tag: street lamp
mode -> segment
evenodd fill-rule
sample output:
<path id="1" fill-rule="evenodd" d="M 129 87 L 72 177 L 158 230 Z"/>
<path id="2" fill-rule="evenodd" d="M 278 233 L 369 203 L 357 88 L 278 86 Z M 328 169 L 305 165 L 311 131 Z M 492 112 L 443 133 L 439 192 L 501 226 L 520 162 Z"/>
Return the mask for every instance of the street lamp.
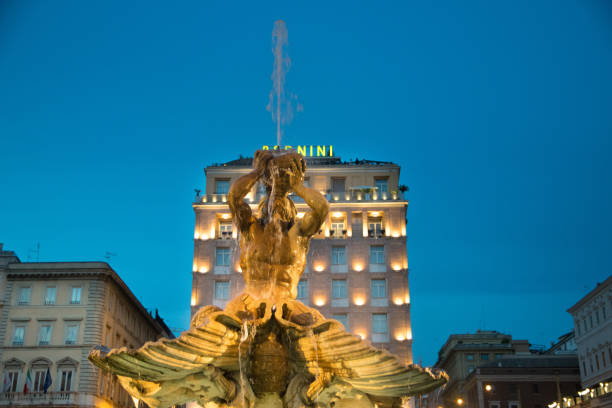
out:
<path id="1" fill-rule="evenodd" d="M 491 384 L 486 384 L 485 387 L 485 391 L 489 392 L 492 391 L 493 388 Z"/>
<path id="2" fill-rule="evenodd" d="M 462 406 L 463 404 L 463 400 L 462 398 L 458 398 L 456 401 L 459 406 Z"/>

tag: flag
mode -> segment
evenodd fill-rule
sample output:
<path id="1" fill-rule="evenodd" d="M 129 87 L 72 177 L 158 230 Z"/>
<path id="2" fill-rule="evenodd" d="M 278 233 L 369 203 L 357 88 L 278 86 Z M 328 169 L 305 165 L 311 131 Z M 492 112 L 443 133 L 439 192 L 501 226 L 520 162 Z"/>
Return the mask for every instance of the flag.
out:
<path id="1" fill-rule="evenodd" d="M 27 370 L 26 380 L 25 382 L 23 391 L 24 395 L 28 393 L 28 392 L 32 390 L 32 382 L 31 378 L 30 369 Z"/>
<path id="2" fill-rule="evenodd" d="M 45 393 L 47 393 L 47 391 L 52 384 L 52 380 L 49 368 L 47 368 L 47 369 L 44 382 L 43 391 Z"/>
<path id="3" fill-rule="evenodd" d="M 5 371 L 3 381 L 3 392 L 8 392 L 10 388 L 11 384 L 9 377 L 8 372 Z"/>

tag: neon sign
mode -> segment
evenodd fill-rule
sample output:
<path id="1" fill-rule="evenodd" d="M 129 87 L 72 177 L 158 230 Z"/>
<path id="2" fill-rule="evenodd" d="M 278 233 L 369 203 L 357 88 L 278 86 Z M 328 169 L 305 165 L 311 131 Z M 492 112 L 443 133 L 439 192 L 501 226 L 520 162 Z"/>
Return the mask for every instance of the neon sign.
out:
<path id="1" fill-rule="evenodd" d="M 301 146 L 296 146 L 295 149 L 300 154 L 306 157 L 333 157 L 333 146 L 331 145 L 328 146 L 324 145 L 303 145 Z M 277 146 L 272 146 L 272 150 L 283 150 L 294 149 L 294 147 L 289 145 L 283 146 Z M 262 145 L 262 150 L 270 150 L 270 146 L 266 145 Z"/>

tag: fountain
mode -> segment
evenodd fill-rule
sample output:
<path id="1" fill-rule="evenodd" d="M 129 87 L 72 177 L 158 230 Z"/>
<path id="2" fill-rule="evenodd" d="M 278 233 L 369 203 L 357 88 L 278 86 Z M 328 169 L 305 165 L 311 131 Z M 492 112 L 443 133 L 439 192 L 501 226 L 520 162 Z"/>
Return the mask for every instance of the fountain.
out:
<path id="1" fill-rule="evenodd" d="M 204 306 L 193 316 L 190 329 L 175 339 L 159 339 L 133 351 L 124 347 L 111 350 L 98 345 L 89 355 L 90 362 L 102 369 L 114 374 L 129 394 L 155 408 L 195 401 L 206 408 L 243 408 L 276 407 L 280 408 L 333 407 L 371 408 L 398 407 L 406 403 L 408 397 L 432 391 L 447 381 L 447 375 L 414 365 L 403 365 L 392 355 L 345 331 L 343 325 L 296 300 L 297 284 L 305 266 L 310 239 L 321 227 L 328 214 L 329 205 L 320 193 L 303 185 L 305 162 L 303 156 L 291 151 L 256 151 L 253 171 L 237 179 L 231 188 L 228 199 L 234 221 L 240 233 L 240 264 L 246 284 L 243 292 L 230 301 L 224 311 L 214 306 Z M 244 199 L 258 180 L 264 183 L 267 194 L 259 205 L 259 214 L 255 215 Z M 288 195 L 291 191 L 303 199 L 312 210 L 299 220 L 296 216 L 296 210 Z"/>

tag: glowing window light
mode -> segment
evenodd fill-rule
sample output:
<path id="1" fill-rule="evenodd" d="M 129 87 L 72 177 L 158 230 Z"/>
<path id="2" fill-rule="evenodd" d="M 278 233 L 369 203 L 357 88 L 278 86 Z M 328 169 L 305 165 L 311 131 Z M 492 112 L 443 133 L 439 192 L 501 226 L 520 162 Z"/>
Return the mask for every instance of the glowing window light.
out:
<path id="1" fill-rule="evenodd" d="M 324 267 L 324 266 L 320 264 L 316 264 L 318 265 L 315 265 L 314 270 L 318 272 L 323 272 L 325 268 Z"/>
<path id="2" fill-rule="evenodd" d="M 359 272 L 363 271 L 363 264 L 359 263 L 355 263 L 353 266 L 354 271 Z"/>
<path id="3" fill-rule="evenodd" d="M 365 304 L 366 302 L 365 296 L 361 295 L 356 295 L 353 300 L 354 304 L 358 306 L 361 306 Z"/>
<path id="4" fill-rule="evenodd" d="M 316 296 L 314 300 L 314 303 L 315 305 L 320 307 L 325 305 L 326 301 L 325 297 L 321 296 Z"/>
<path id="5" fill-rule="evenodd" d="M 303 212 L 298 212 L 297 214 L 297 218 L 301 219 L 302 218 L 304 217 L 305 213 Z"/>

